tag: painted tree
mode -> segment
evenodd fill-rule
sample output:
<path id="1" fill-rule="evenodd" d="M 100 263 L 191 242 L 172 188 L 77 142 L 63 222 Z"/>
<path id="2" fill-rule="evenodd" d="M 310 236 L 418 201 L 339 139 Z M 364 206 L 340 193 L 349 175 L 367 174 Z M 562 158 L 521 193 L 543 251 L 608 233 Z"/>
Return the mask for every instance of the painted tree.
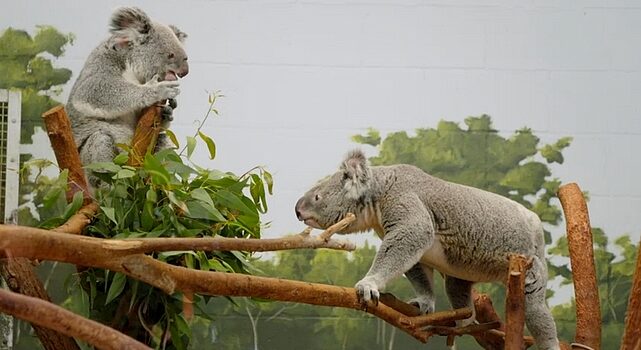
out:
<path id="1" fill-rule="evenodd" d="M 42 127 L 42 113 L 56 105 L 60 104 L 54 97 L 59 96 L 63 85 L 68 82 L 71 76 L 71 70 L 64 68 L 55 68 L 51 60 L 46 54 L 58 58 L 63 55 L 67 46 L 73 43 L 73 35 L 61 33 L 53 27 L 47 26 L 38 26 L 33 37 L 27 31 L 10 28 L 4 30 L 0 36 L 0 85 L 0 89 L 20 89 L 22 93 L 22 124 L 21 143 L 32 143 L 32 137 L 35 127 Z"/>

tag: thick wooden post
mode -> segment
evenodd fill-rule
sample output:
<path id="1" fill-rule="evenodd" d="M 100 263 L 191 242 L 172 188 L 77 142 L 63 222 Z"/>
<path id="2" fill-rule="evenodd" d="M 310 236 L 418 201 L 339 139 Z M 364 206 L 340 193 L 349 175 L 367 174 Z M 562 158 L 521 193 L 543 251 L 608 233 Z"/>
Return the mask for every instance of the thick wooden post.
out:
<path id="1" fill-rule="evenodd" d="M 59 105 L 49 110 L 42 115 L 46 126 L 47 133 L 53 149 L 60 169 L 67 169 L 69 173 L 68 178 L 69 189 L 66 194 L 68 202 L 71 202 L 76 192 L 82 191 L 84 198 L 84 205 L 88 204 L 92 201 L 89 195 L 85 174 L 83 170 L 76 143 L 73 137 L 69 120 L 63 106 Z"/>
<path id="2" fill-rule="evenodd" d="M 634 273 L 633 283 L 630 293 L 629 301 L 626 313 L 624 334 L 622 341 L 621 350 L 641 350 L 641 243 L 640 241 L 637 257 L 636 269 Z"/>
<path id="3" fill-rule="evenodd" d="M 601 339 L 601 321 L 600 304 L 594 257 L 593 242 L 587 205 L 582 192 L 576 183 L 572 183 L 559 187 L 558 196 L 562 205 L 566 220 L 569 251 L 576 301 L 576 316 L 577 322 L 575 338 L 576 348 L 583 349 L 587 346 L 593 349 L 600 349 Z"/>
<path id="4" fill-rule="evenodd" d="M 525 317 L 525 293 L 524 289 L 525 283 L 525 276 L 528 265 L 528 261 L 526 256 L 514 254 L 509 257 L 509 268 L 507 282 L 506 311 L 506 325 L 505 350 L 522 350 L 525 346 L 523 337 Z"/>

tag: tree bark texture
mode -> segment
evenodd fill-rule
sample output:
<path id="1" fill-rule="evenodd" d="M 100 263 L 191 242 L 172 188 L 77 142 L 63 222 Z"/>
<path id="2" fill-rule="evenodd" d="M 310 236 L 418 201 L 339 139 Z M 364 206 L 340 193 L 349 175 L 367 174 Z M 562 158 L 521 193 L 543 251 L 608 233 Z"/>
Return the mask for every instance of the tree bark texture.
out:
<path id="1" fill-rule="evenodd" d="M 571 183 L 559 187 L 558 196 L 562 205 L 566 220 L 568 244 L 576 301 L 576 317 L 577 321 L 575 339 L 575 343 L 578 343 L 577 349 L 581 349 L 581 345 L 600 350 L 601 338 L 601 319 L 600 306 L 594 256 L 593 243 L 587 205 L 583 194 L 578 185 Z"/>

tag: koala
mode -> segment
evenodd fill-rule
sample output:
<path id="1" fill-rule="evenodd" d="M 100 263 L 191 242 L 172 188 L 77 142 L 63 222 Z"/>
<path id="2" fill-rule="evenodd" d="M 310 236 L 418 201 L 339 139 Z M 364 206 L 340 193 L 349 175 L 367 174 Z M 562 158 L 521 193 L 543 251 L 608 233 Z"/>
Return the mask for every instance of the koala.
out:
<path id="1" fill-rule="evenodd" d="M 472 285 L 476 282 L 506 282 L 510 253 L 517 253 L 533 258 L 532 267 L 526 272 L 525 299 L 525 314 L 527 327 L 533 336 L 539 349 L 559 349 L 556 327 L 545 300 L 547 273 L 542 225 L 537 215 L 513 200 L 482 190 L 441 180 L 412 165 L 369 166 L 362 151 L 351 151 L 336 173 L 318 183 L 302 196 L 295 205 L 295 212 L 298 219 L 311 227 L 324 229 L 337 222 L 351 211 L 357 219 L 340 233 L 344 234 L 372 230 L 383 240 L 368 273 L 354 286 L 362 302 L 378 301 L 380 292 L 390 280 L 404 274 L 415 289 L 417 297 L 411 301 L 424 313 L 434 312 L 433 269 L 444 275 L 446 293 L 453 308 L 472 307 Z M 473 316 L 458 325 L 470 324 L 474 320 Z"/>
<path id="2" fill-rule="evenodd" d="M 110 37 L 102 42 L 92 51 L 71 90 L 66 108 L 71 124 L 74 137 L 83 164 L 111 161 L 117 152 L 116 143 L 129 144 L 134 134 L 140 112 L 144 108 L 166 100 L 168 104 L 163 107 L 162 117 L 165 128 L 172 119 L 172 111 L 176 107 L 175 98 L 179 93 L 178 79 L 187 75 L 189 71 L 188 58 L 182 45 L 187 35 L 174 26 L 162 24 L 151 20 L 141 9 L 130 7 L 116 9 L 111 18 Z M 158 148 L 166 148 L 170 144 L 165 134 L 160 134 L 158 141 Z M 99 182 L 95 176 L 89 176 L 90 185 L 97 186 Z"/>

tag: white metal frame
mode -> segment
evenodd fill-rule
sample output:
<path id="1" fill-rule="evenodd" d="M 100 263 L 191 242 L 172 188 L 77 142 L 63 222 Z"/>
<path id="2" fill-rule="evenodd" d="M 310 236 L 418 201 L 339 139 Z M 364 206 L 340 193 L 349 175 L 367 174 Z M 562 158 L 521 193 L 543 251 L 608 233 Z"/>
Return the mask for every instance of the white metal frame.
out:
<path id="1" fill-rule="evenodd" d="M 0 214 L 3 215 L 3 222 L 11 222 L 11 216 L 13 211 L 18 208 L 19 190 L 20 150 L 21 118 L 21 95 L 20 91 L 0 90 L 0 102 L 8 102 L 7 144 L 6 155 L 6 162 L 5 183 L 0 185 L 5 187 L 5 202 L 4 204 L 5 212 Z"/>

